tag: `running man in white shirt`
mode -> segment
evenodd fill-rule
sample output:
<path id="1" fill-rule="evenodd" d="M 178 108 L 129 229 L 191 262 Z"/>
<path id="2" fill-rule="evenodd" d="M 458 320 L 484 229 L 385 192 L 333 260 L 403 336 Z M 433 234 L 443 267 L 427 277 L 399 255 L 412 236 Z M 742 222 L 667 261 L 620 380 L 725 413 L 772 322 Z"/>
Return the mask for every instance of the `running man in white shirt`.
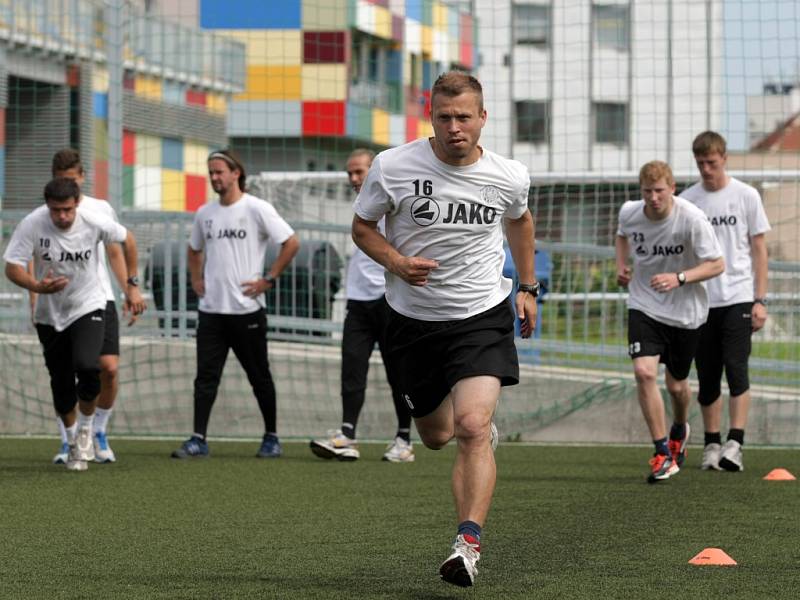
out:
<path id="1" fill-rule="evenodd" d="M 639 403 L 655 447 L 655 453 L 651 461 L 648 482 L 653 483 L 666 479 L 678 472 L 685 459 L 689 436 L 688 411 L 691 394 L 687 379 L 695 354 L 700 326 L 707 320 L 708 302 L 704 281 L 720 274 L 725 269 L 722 253 L 713 230 L 702 212 L 686 200 L 674 196 L 675 182 L 670 166 L 660 161 L 651 161 L 641 168 L 639 177 L 643 200 L 625 202 L 620 211 L 616 242 L 617 283 L 629 287 L 628 310 L 628 352 L 632 359 Z M 657 380 L 659 362 L 666 365 L 665 380 L 672 403 L 673 423 L 667 440 L 664 408 Z M 633 272 L 628 265 L 629 257 L 633 262 Z"/>
<path id="2" fill-rule="evenodd" d="M 315 455 L 328 459 L 335 458 L 341 461 L 355 461 L 360 455 L 356 439 L 357 420 L 364 403 L 370 357 L 377 341 L 384 362 L 398 421 L 396 436 L 384 452 L 383 460 L 395 463 L 413 462 L 415 457 L 410 439 L 411 412 L 402 395 L 388 364 L 388 352 L 386 346 L 388 307 L 385 300 L 385 280 L 383 267 L 367 256 L 360 248 L 356 248 L 348 264 L 347 277 L 347 310 L 343 328 L 341 378 L 342 422 L 341 429 L 331 432 L 328 438 L 315 440 L 310 443 L 311 450 Z M 356 149 L 350 155 L 345 166 L 349 181 L 355 191 L 359 192 L 374 158 L 374 152 L 367 149 Z"/>
<path id="3" fill-rule="evenodd" d="M 767 318 L 768 257 L 765 234 L 771 229 L 758 192 L 750 186 L 728 175 L 725 169 L 727 156 L 725 139 L 717 132 L 707 131 L 698 135 L 693 142 L 693 154 L 702 180 L 685 190 L 681 195 L 702 210 L 707 216 L 720 242 L 726 265 L 725 273 L 707 283 L 710 309 L 707 323 L 702 328 L 695 362 L 699 381 L 698 399 L 703 417 L 705 434 L 702 469 L 737 471 L 743 470 L 742 449 L 750 402 L 748 363 L 751 350 L 751 335 L 763 327 Z M 722 408 L 720 381 L 724 370 L 729 388 L 729 412 L 730 424 L 727 440 L 723 447 L 720 432 Z"/>
<path id="4" fill-rule="evenodd" d="M 200 300 L 197 333 L 197 372 L 194 384 L 194 432 L 172 455 L 175 459 L 208 457 L 207 428 L 228 353 L 232 349 L 247 375 L 263 417 L 265 431 L 257 457 L 276 458 L 281 455 L 276 423 L 276 391 L 269 367 L 267 344 L 267 324 L 264 293 L 275 285 L 276 280 L 298 251 L 299 241 L 293 230 L 269 203 L 245 193 L 245 170 L 240 160 L 229 149 L 211 152 L 208 158 L 209 175 L 213 189 L 219 196 L 219 201 L 206 204 L 196 212 L 188 250 L 188 262 L 192 286 Z M 265 277 L 264 272 L 265 253 L 270 240 L 281 245 L 281 250 Z"/>
<path id="5" fill-rule="evenodd" d="M 111 219 L 92 211 L 78 210 L 81 194 L 77 182 L 68 178 L 55 178 L 44 189 L 45 206 L 36 209 L 23 219 L 14 232 L 4 255 L 6 276 L 15 284 L 37 294 L 34 320 L 50 376 L 55 409 L 67 429 L 69 449 L 66 465 L 69 470 L 85 470 L 94 453 L 91 426 L 97 396 L 100 390 L 99 359 L 104 340 L 105 316 L 107 297 L 100 275 L 98 243 L 123 243 L 124 260 L 128 270 L 135 272 L 137 261 L 136 245 L 132 234 Z M 127 299 L 128 308 L 137 314 L 145 307 Z M 33 259 L 35 274 L 30 274 L 27 267 Z M 76 402 L 80 409 L 76 419 Z"/>
<path id="6" fill-rule="evenodd" d="M 108 442 L 107 429 L 119 388 L 118 370 L 120 349 L 119 336 L 119 322 L 114 293 L 106 264 L 106 254 L 120 290 L 124 291 L 126 301 L 123 306 L 123 314 L 130 314 L 129 327 L 136 321 L 140 312 L 144 310 L 145 304 L 139 291 L 137 269 L 128 272 L 120 245 L 114 244 L 109 245 L 107 254 L 105 245 L 100 243 L 97 248 L 101 281 L 107 297 L 105 313 L 105 333 L 100 358 L 100 378 L 101 386 L 92 423 L 95 462 L 102 463 L 116 462 L 116 457 Z M 83 166 L 78 151 L 69 148 L 58 151 L 53 157 L 51 170 L 53 178 L 62 177 L 73 179 L 82 190 L 85 178 Z M 91 197 L 82 193 L 79 205 L 81 211 L 95 211 L 118 222 L 117 214 L 109 202 Z M 66 463 L 68 453 L 68 443 L 66 431 L 62 420 L 57 418 L 61 440 L 61 448 L 52 461 L 57 464 Z M 30 292 L 32 311 L 37 294 Z"/>
<path id="7" fill-rule="evenodd" d="M 431 118 L 435 137 L 422 139 L 382 152 L 375 159 L 354 205 L 353 237 L 357 245 L 386 269 L 386 298 L 390 308 L 388 341 L 390 367 L 397 370 L 400 389 L 413 414 L 418 433 L 426 447 L 439 450 L 455 437 L 457 447 L 452 479 L 458 525 L 451 555 L 440 565 L 440 576 L 449 583 L 465 587 L 473 585 L 481 548 L 481 535 L 497 480 L 494 448 L 498 434 L 492 421 L 502 386 L 518 384 L 519 370 L 514 337 L 514 317 L 521 319 L 522 337 L 530 337 L 536 322 L 538 284 L 534 279 L 534 224 L 527 204 L 530 179 L 526 166 L 486 150 L 478 144 L 487 116 L 480 82 L 466 73 L 448 72 L 439 77 L 432 88 Z M 521 283 L 513 307 L 507 300 L 513 283 L 503 276 L 503 223 Z M 377 226 L 385 218 L 385 238 Z"/>

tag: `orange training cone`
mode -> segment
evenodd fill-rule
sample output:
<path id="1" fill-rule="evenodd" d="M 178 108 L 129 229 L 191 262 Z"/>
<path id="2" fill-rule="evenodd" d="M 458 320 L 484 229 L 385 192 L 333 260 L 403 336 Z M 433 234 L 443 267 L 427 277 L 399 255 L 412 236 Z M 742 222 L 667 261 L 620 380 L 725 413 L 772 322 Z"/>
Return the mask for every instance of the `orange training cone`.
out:
<path id="1" fill-rule="evenodd" d="M 717 548 L 706 548 L 699 553 L 689 561 L 689 564 L 698 565 L 711 565 L 728 566 L 737 565 L 737 562 L 721 549 Z"/>
<path id="2" fill-rule="evenodd" d="M 774 481 L 789 481 L 796 480 L 796 477 L 787 470 L 782 468 L 775 468 L 762 478 L 765 480 Z"/>

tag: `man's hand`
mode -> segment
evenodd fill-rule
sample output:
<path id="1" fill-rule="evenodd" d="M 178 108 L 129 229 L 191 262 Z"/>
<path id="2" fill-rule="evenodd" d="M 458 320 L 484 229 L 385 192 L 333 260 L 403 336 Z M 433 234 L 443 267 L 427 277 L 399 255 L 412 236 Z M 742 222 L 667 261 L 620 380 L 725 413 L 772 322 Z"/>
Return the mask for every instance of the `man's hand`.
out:
<path id="1" fill-rule="evenodd" d="M 241 287 L 244 295 L 254 299 L 273 287 L 273 282 L 265 278 L 260 278 L 258 279 L 242 282 Z"/>
<path id="2" fill-rule="evenodd" d="M 756 332 L 763 328 L 767 319 L 767 310 L 766 306 L 760 303 L 754 303 L 751 310 L 751 322 L 752 332 Z"/>
<path id="3" fill-rule="evenodd" d="M 631 280 L 631 276 L 632 270 L 630 266 L 626 266 L 621 269 L 617 269 L 617 282 L 619 286 L 627 287 Z"/>
<path id="4" fill-rule="evenodd" d="M 201 298 L 205 295 L 205 290 L 204 279 L 200 278 L 198 279 L 192 279 L 191 284 L 192 288 L 197 296 Z"/>
<path id="5" fill-rule="evenodd" d="M 535 297 L 530 293 L 518 291 L 515 300 L 517 316 L 520 321 L 521 338 L 530 338 L 535 328 L 537 317 L 537 312 L 538 306 Z"/>
<path id="6" fill-rule="evenodd" d="M 43 279 L 37 282 L 35 288 L 33 291 L 40 294 L 53 294 L 61 291 L 69 284 L 69 279 L 64 276 L 53 277 L 52 269 L 50 269 Z"/>
<path id="7" fill-rule="evenodd" d="M 653 276 L 650 281 L 650 285 L 652 289 L 660 293 L 665 293 L 680 286 L 677 275 L 676 273 L 660 273 Z"/>
<path id="8" fill-rule="evenodd" d="M 129 285 L 125 297 L 125 301 L 123 305 L 123 317 L 130 315 L 130 319 L 128 322 L 128 326 L 133 325 L 141 314 L 146 310 L 146 302 L 143 298 L 137 286 L 133 286 Z"/>
<path id="9" fill-rule="evenodd" d="M 428 282 L 428 277 L 431 271 L 439 266 L 438 262 L 434 260 L 416 256 L 412 257 L 400 257 L 396 262 L 392 264 L 391 272 L 400 277 L 412 286 L 425 286 Z"/>

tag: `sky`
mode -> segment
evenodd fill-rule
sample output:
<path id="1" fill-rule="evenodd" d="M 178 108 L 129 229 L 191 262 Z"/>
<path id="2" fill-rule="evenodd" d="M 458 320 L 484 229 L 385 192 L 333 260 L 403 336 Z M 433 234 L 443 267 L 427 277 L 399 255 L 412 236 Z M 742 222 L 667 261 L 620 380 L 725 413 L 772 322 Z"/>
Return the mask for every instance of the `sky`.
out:
<path id="1" fill-rule="evenodd" d="M 763 83 L 778 81 L 798 81 L 800 77 L 800 0 L 723 0 L 723 82 L 722 129 L 732 150 L 745 149 L 747 145 L 746 95 L 761 95 Z"/>

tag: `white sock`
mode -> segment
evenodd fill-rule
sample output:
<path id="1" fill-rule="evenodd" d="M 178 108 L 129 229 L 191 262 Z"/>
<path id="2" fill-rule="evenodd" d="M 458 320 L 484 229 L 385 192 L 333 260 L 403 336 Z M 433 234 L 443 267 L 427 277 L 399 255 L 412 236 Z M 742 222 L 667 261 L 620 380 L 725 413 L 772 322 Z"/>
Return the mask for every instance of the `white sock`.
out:
<path id="1" fill-rule="evenodd" d="M 112 412 L 113 408 L 108 409 L 96 408 L 94 415 L 94 432 L 106 433 L 106 428 Z"/>
<path id="2" fill-rule="evenodd" d="M 59 433 L 61 440 L 61 444 L 68 443 L 67 432 L 61 417 L 57 417 L 57 422 Z"/>
<path id="3" fill-rule="evenodd" d="M 78 427 L 78 423 L 76 422 L 71 426 L 64 429 L 67 435 L 68 443 L 74 443 L 76 436 Z"/>
<path id="4" fill-rule="evenodd" d="M 78 410 L 78 417 L 77 424 L 79 428 L 87 427 L 91 430 L 93 424 L 94 414 L 90 415 L 85 415 Z"/>

